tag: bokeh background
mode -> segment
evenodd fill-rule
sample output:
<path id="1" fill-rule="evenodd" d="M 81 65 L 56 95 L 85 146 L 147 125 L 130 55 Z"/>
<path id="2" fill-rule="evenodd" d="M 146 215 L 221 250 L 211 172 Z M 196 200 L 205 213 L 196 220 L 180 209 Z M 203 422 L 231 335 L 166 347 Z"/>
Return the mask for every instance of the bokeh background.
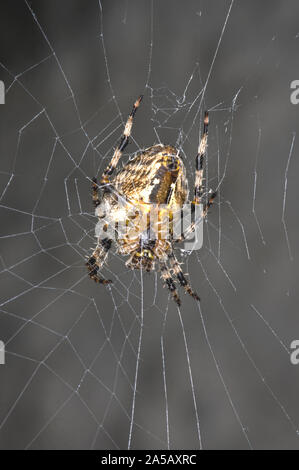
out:
<path id="1" fill-rule="evenodd" d="M 214 449 L 299 449 L 299 367 L 290 363 L 290 343 L 299 337 L 298 300 L 298 143 L 297 132 L 299 107 L 290 102 L 290 83 L 298 78 L 299 4 L 295 1 L 153 0 L 63 0 L 5 1 L 1 1 L 0 30 L 0 78 L 6 84 L 6 104 L 0 106 L 0 163 L 1 259 L 0 339 L 6 343 L 6 364 L 0 367 L 0 448 L 127 449 L 129 440 L 132 449 Z M 110 289 L 92 284 L 86 276 L 84 262 L 94 243 L 94 218 L 90 195 L 90 179 L 105 167 L 121 133 L 122 125 L 134 99 L 142 92 L 145 96 L 133 128 L 133 138 L 124 159 L 139 149 L 160 141 L 178 145 L 185 162 L 192 189 L 196 154 L 203 110 L 210 109 L 210 127 L 207 166 L 207 186 L 220 189 L 218 199 L 205 225 L 204 246 L 200 251 L 181 255 L 193 285 L 201 297 L 200 305 L 183 295 L 180 312 L 162 287 L 158 275 L 147 276 L 127 271 L 124 260 L 113 252 L 104 273 L 115 281 Z"/>

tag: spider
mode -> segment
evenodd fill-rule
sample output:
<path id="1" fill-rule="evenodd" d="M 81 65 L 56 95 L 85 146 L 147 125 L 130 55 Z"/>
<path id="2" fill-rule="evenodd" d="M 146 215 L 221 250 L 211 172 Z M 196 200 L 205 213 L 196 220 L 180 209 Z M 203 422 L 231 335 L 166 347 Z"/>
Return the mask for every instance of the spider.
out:
<path id="1" fill-rule="evenodd" d="M 117 165 L 129 141 L 135 114 L 141 103 L 141 95 L 134 104 L 125 126 L 123 134 L 110 162 L 100 178 L 100 184 L 93 177 L 92 196 L 97 216 L 104 221 L 103 229 L 105 233 L 105 237 L 98 237 L 96 248 L 86 263 L 89 273 L 89 277 L 98 283 L 108 284 L 113 281 L 100 278 L 99 273 L 107 259 L 108 252 L 112 245 L 113 239 L 108 229 L 111 221 L 117 225 L 123 221 L 127 227 L 131 222 L 134 234 L 116 240 L 118 252 L 123 255 L 129 255 L 126 265 L 133 269 L 143 269 L 149 272 L 155 270 L 155 263 L 159 265 L 162 279 L 170 291 L 176 303 L 180 306 L 181 302 L 177 291 L 175 278 L 188 294 L 199 302 L 199 296 L 192 289 L 182 270 L 174 252 L 174 244 L 185 239 L 185 234 L 174 240 L 171 234 L 166 240 L 160 236 L 161 225 L 161 212 L 167 208 L 170 214 L 174 211 L 180 209 L 188 200 L 188 182 L 184 165 L 179 155 L 179 151 L 172 146 L 159 144 L 150 147 L 138 153 L 116 172 Z M 204 192 L 203 185 L 203 167 L 207 144 L 209 118 L 207 110 L 204 115 L 204 124 L 202 136 L 196 157 L 196 167 L 194 197 L 191 203 L 191 211 L 194 215 L 196 206 L 200 205 L 202 218 L 206 217 L 208 210 L 216 196 L 216 192 L 210 190 L 204 204 L 203 201 Z M 149 215 L 152 207 L 158 207 L 158 221 L 150 229 L 156 236 L 150 236 L 149 223 L 144 227 L 139 224 L 137 214 Z M 190 233 L 194 232 L 196 221 L 193 220 L 186 232 Z M 119 208 L 119 197 L 125 201 L 125 205 Z M 129 213 L 129 207 L 136 209 L 135 213 Z M 107 223 L 107 214 L 110 220 Z"/>

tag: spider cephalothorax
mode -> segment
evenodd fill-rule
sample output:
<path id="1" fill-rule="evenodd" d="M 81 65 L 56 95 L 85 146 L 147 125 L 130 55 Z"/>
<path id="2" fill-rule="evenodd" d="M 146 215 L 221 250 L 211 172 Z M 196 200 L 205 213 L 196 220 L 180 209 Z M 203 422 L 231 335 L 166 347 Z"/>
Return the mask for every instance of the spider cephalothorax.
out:
<path id="1" fill-rule="evenodd" d="M 99 278 L 99 273 L 105 262 L 113 241 L 117 244 L 118 253 L 130 256 L 126 263 L 131 269 L 143 269 L 149 272 L 155 269 L 157 264 L 160 269 L 162 278 L 172 294 L 176 302 L 180 305 L 180 300 L 176 290 L 175 277 L 179 283 L 190 295 L 199 300 L 198 295 L 194 292 L 182 271 L 173 250 L 174 243 L 181 241 L 185 238 L 184 234 L 174 240 L 172 223 L 174 213 L 179 212 L 188 200 L 188 185 L 185 168 L 178 151 L 173 146 L 157 144 L 139 153 L 133 158 L 114 175 L 117 165 L 130 136 L 135 113 L 140 104 L 142 96 L 135 103 L 128 119 L 119 145 L 116 149 L 110 163 L 103 173 L 99 185 L 96 179 L 93 180 L 93 201 L 103 229 L 102 234 L 98 238 L 97 245 L 92 255 L 87 262 L 90 278 L 99 283 L 106 284 L 112 281 Z M 206 111 L 204 119 L 204 130 L 196 158 L 196 168 L 194 198 L 190 203 L 193 214 L 197 205 L 202 207 L 201 217 L 205 217 L 210 206 L 216 196 L 216 192 L 210 192 L 206 203 L 202 204 L 203 192 L 203 167 L 204 157 L 207 145 L 208 123 L 208 114 Z M 196 221 L 192 221 L 186 232 L 192 232 L 195 228 Z M 165 231 L 165 219 L 169 222 Z M 101 196 L 98 194 L 101 187 Z"/>

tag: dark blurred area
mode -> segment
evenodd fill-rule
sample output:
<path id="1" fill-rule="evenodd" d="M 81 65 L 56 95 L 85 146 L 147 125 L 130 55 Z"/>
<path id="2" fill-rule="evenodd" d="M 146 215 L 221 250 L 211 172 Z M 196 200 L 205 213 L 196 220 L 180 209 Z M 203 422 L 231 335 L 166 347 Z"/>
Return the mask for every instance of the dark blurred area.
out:
<path id="1" fill-rule="evenodd" d="M 298 78 L 299 4 L 294 0 L 283 1 L 155 0 L 88 0 L 34 0 L 29 2 L 2 0 L 0 20 L 0 78 L 6 85 L 6 104 L 0 106 L 0 164 L 1 259 L 0 338 L 6 346 L 6 365 L 0 365 L 0 448 L 60 449 L 126 449 L 129 441 L 133 397 L 136 401 L 131 446 L 140 449 L 243 449 L 299 449 L 299 367 L 290 363 L 290 343 L 299 337 L 298 300 L 298 143 L 297 132 L 299 107 L 290 102 L 290 83 Z M 182 257 L 192 285 L 201 297 L 200 305 L 182 293 L 181 315 L 161 284 L 159 273 L 151 275 L 128 271 L 124 259 L 113 252 L 103 272 L 114 284 L 107 288 L 93 284 L 87 277 L 84 264 L 95 243 L 90 179 L 102 171 L 111 157 L 133 102 L 141 92 L 145 96 L 133 126 L 133 137 L 124 157 L 160 141 L 179 146 L 187 169 L 191 194 L 194 181 L 194 167 L 204 108 L 209 110 L 210 122 L 206 180 L 207 187 L 218 188 L 218 198 L 205 224 L 204 245 L 200 251 Z M 143 321 L 137 388 L 134 384 L 142 317 Z"/>

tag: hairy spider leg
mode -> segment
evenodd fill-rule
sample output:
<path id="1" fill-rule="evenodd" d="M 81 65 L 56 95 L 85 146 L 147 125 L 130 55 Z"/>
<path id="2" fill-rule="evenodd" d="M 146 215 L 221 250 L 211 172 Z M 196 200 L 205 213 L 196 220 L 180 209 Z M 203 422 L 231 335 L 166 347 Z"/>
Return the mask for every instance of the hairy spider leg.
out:
<path id="1" fill-rule="evenodd" d="M 91 256 L 88 260 L 86 264 L 88 268 L 89 272 L 89 277 L 98 283 L 103 284 L 107 284 L 112 283 L 112 280 L 106 280 L 98 276 L 98 272 L 102 269 L 107 257 L 109 249 L 111 248 L 112 240 L 108 238 L 98 240 L 97 246 Z"/>
<path id="2" fill-rule="evenodd" d="M 168 288 L 170 291 L 172 295 L 174 300 L 177 304 L 179 306 L 181 305 L 181 301 L 178 295 L 176 287 L 175 282 L 172 277 L 171 273 L 165 261 L 160 261 L 160 263 L 161 277 L 165 284 Z"/>
<path id="3" fill-rule="evenodd" d="M 92 180 L 92 198 L 94 206 L 97 207 L 101 204 L 101 200 L 99 197 L 99 193 L 98 189 L 99 189 L 98 185 L 97 180 L 98 179 L 94 178 Z"/>
<path id="4" fill-rule="evenodd" d="M 205 111 L 204 118 L 204 125 L 202 137 L 200 143 L 196 157 L 196 171 L 195 178 L 194 199 L 194 203 L 197 204 L 201 203 L 203 192 L 203 183 L 204 161 L 207 147 L 208 137 L 208 132 L 209 118 L 208 111 Z"/>
<path id="5" fill-rule="evenodd" d="M 208 136 L 209 116 L 208 111 L 205 111 L 204 118 L 204 124 L 202 137 L 200 143 L 196 157 L 196 170 L 195 179 L 194 198 L 191 204 L 191 214 L 192 218 L 194 217 L 196 205 L 202 204 L 203 202 L 204 187 L 203 185 L 204 163 L 208 141 Z M 205 218 L 208 212 L 209 207 L 213 204 L 213 202 L 217 195 L 217 192 L 210 190 L 208 196 L 207 202 L 203 205 L 203 209 L 201 213 L 201 217 Z M 190 225 L 185 232 L 179 239 L 175 240 L 175 242 L 180 242 L 186 239 L 191 233 L 195 231 L 196 221 L 192 220 Z"/>
<path id="6" fill-rule="evenodd" d="M 208 212 L 209 207 L 210 208 L 214 201 L 217 195 L 217 192 L 210 189 L 208 196 L 208 199 L 206 203 L 204 204 L 203 209 L 203 217 L 207 217 L 206 216 Z"/>
<path id="7" fill-rule="evenodd" d="M 108 166 L 104 171 L 101 177 L 101 186 L 104 185 L 104 190 L 107 184 L 107 189 L 112 190 L 111 184 L 109 182 L 109 178 L 113 173 L 124 150 L 128 143 L 132 128 L 134 116 L 140 104 L 143 97 L 141 94 L 134 104 L 131 112 L 126 123 L 122 138 L 119 144 L 115 150 L 112 158 Z M 101 199 L 99 196 L 99 186 L 96 178 L 93 178 L 92 183 L 92 199 L 95 207 L 101 204 Z"/>
<path id="8" fill-rule="evenodd" d="M 176 276 L 181 286 L 184 287 L 185 291 L 191 296 L 195 299 L 199 301 L 200 299 L 196 292 L 193 291 L 188 281 L 185 277 L 182 271 L 179 263 L 176 258 L 174 253 L 170 252 L 168 256 L 169 261 L 174 273 Z"/>
<path id="9" fill-rule="evenodd" d="M 134 104 L 132 110 L 128 118 L 125 126 L 124 131 L 119 144 L 115 150 L 112 158 L 109 164 L 102 174 L 101 181 L 102 184 L 106 184 L 109 183 L 109 177 L 112 175 L 116 168 L 120 158 L 129 141 L 129 136 L 130 138 L 134 117 L 136 112 L 140 104 L 143 97 L 141 94 Z"/>

